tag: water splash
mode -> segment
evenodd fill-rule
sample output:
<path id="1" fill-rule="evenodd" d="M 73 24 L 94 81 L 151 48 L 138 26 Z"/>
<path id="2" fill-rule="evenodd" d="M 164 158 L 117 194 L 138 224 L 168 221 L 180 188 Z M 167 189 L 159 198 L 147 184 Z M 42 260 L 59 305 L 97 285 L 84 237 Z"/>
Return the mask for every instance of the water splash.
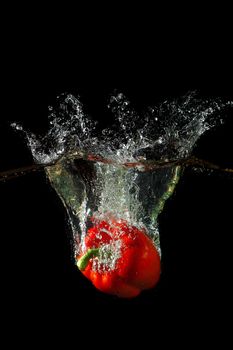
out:
<path id="1" fill-rule="evenodd" d="M 147 234 L 152 238 L 160 253 L 158 222 L 158 215 L 162 210 L 166 201 L 173 192 L 181 174 L 181 167 L 175 165 L 147 172 L 145 165 L 150 162 L 167 161 L 175 159 L 183 159 L 189 156 L 201 135 L 211 128 L 224 121 L 223 111 L 233 106 L 233 101 L 208 100 L 200 100 L 194 92 L 175 100 L 165 101 L 157 106 L 151 107 L 142 113 L 137 113 L 127 98 L 121 93 L 117 93 L 111 96 L 108 106 L 114 116 L 113 125 L 101 131 L 96 122 L 84 113 L 83 107 L 79 99 L 69 94 L 63 94 L 57 98 L 56 106 L 49 107 L 49 123 L 50 127 L 47 134 L 39 137 L 29 132 L 25 132 L 21 126 L 13 124 L 16 129 L 23 131 L 36 163 L 47 165 L 54 164 L 45 168 L 50 181 L 62 200 L 70 218 L 70 222 L 74 237 L 74 256 L 85 250 L 85 241 L 86 233 L 95 220 L 115 221 L 119 222 L 124 221 L 141 229 L 146 229 Z M 115 250 L 119 257 L 119 249 Z"/>
<path id="2" fill-rule="evenodd" d="M 50 163 L 58 159 L 63 155 L 77 151 L 92 154 L 121 163 L 128 162 L 136 162 L 142 160 L 162 160 L 186 157 L 191 153 L 199 137 L 206 131 L 218 124 L 223 122 L 224 117 L 222 112 L 227 108 L 233 106 L 233 102 L 210 99 L 203 100 L 198 98 L 194 91 L 182 97 L 169 101 L 165 101 L 157 106 L 150 107 L 141 114 L 136 113 L 130 102 L 121 92 L 111 96 L 108 106 L 114 116 L 114 121 L 111 127 L 101 130 L 97 129 L 97 122 L 85 114 L 80 99 L 70 94 L 60 94 L 55 105 L 49 107 L 49 123 L 50 127 L 46 135 L 39 136 L 24 130 L 26 138 L 34 159 L 37 163 L 44 164 Z M 23 131 L 23 127 L 13 122 L 12 126 Z"/>

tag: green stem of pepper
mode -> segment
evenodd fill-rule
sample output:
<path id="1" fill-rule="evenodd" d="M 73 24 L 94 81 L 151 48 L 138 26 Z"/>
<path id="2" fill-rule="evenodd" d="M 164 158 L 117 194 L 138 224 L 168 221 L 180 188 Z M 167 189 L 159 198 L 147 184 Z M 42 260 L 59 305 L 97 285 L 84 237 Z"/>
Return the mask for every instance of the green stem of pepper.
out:
<path id="1" fill-rule="evenodd" d="M 77 263 L 77 267 L 82 271 L 86 268 L 91 258 L 99 256 L 99 248 L 91 248 L 93 249 L 88 249 L 86 253 L 79 259 Z"/>

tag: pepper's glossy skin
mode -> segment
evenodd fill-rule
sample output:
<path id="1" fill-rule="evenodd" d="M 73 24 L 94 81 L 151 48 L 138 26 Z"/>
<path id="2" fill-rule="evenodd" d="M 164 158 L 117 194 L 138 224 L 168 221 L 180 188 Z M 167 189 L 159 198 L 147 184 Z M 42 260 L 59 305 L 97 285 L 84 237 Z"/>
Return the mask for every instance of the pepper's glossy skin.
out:
<path id="1" fill-rule="evenodd" d="M 88 230 L 85 240 L 85 251 L 77 257 L 77 264 L 82 272 L 94 285 L 98 289 L 103 292 L 115 295 L 125 298 L 131 298 L 139 295 L 142 290 L 148 289 L 154 287 L 158 281 L 160 276 L 160 257 L 153 242 L 147 235 L 145 231 L 133 226 L 128 225 L 126 221 L 122 220 L 118 221 L 112 220 L 108 222 L 105 221 L 95 222 L 93 227 Z M 102 262 L 99 253 L 101 249 L 109 250 L 108 260 L 115 259 L 114 264 L 110 264 L 111 268 L 108 267 L 105 262 Z M 112 248 L 117 242 L 121 245 L 118 253 L 117 260 Z"/>

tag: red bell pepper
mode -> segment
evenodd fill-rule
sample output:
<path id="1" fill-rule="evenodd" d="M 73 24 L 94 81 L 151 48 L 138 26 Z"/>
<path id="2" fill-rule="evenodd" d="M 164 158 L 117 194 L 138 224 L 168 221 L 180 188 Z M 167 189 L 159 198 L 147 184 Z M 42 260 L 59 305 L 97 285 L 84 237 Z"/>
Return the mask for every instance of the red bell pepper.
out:
<path id="1" fill-rule="evenodd" d="M 94 226 L 88 230 L 85 240 L 85 249 L 77 258 L 77 266 L 86 277 L 91 280 L 95 287 L 103 292 L 116 295 L 120 297 L 131 298 L 137 296 L 143 290 L 154 287 L 158 281 L 160 276 L 160 257 L 155 246 L 144 230 L 128 225 L 126 221 L 122 220 L 118 221 L 114 220 L 108 222 L 104 221 L 95 222 Z"/>

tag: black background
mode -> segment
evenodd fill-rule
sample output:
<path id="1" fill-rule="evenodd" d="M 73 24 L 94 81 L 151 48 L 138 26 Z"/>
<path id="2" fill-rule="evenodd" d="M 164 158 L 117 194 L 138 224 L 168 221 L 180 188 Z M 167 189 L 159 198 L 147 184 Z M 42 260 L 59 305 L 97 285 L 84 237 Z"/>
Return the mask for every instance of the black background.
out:
<path id="1" fill-rule="evenodd" d="M 125 334 L 137 340 L 142 332 L 146 340 L 155 340 L 161 330 L 166 330 L 166 337 L 181 337 L 189 331 L 193 340 L 198 334 L 210 332 L 210 338 L 217 331 L 231 313 L 232 307 L 231 295 L 232 257 L 231 239 L 232 231 L 232 211 L 233 177 L 216 174 L 208 175 L 187 170 L 178 185 L 174 196 L 168 201 L 160 219 L 161 244 L 162 248 L 162 276 L 157 288 L 145 292 L 135 299 L 125 300 L 100 293 L 82 276 L 73 263 L 65 212 L 60 201 L 49 185 L 43 172 L 31 174 L 0 184 L 1 198 L 1 255 L 3 259 L 1 276 L 2 302 L 6 308 L 4 321 L 11 329 L 23 328 L 25 333 L 35 334 L 35 340 L 55 329 L 55 338 L 59 339 L 68 328 L 68 339 L 80 339 L 83 330 L 89 330 L 86 341 L 95 341 L 94 331 L 100 336 L 112 331 L 116 340 Z M 62 67 L 49 60 L 45 71 L 39 62 L 28 66 L 28 60 L 12 64 L 4 87 L 0 145 L 1 171 L 33 163 L 30 154 L 19 135 L 11 130 L 8 123 L 12 121 L 22 122 L 24 126 L 35 132 L 44 132 L 47 127 L 47 106 L 53 103 L 57 95 L 63 92 L 70 92 L 79 95 L 87 111 L 104 125 L 109 122 L 106 106 L 108 98 L 115 88 L 125 93 L 139 111 L 149 104 L 154 104 L 170 97 L 177 97 L 196 88 L 202 97 L 220 97 L 233 99 L 232 82 L 232 72 L 226 64 L 196 55 L 191 61 L 192 52 L 176 57 L 171 51 L 164 60 L 155 60 L 148 55 L 148 59 L 131 66 L 132 59 L 120 66 L 106 57 L 99 63 L 98 59 L 89 58 L 88 62 L 68 63 Z M 205 134 L 195 149 L 195 155 L 226 167 L 233 167 L 232 153 L 233 145 L 232 112 L 225 124 Z"/>

